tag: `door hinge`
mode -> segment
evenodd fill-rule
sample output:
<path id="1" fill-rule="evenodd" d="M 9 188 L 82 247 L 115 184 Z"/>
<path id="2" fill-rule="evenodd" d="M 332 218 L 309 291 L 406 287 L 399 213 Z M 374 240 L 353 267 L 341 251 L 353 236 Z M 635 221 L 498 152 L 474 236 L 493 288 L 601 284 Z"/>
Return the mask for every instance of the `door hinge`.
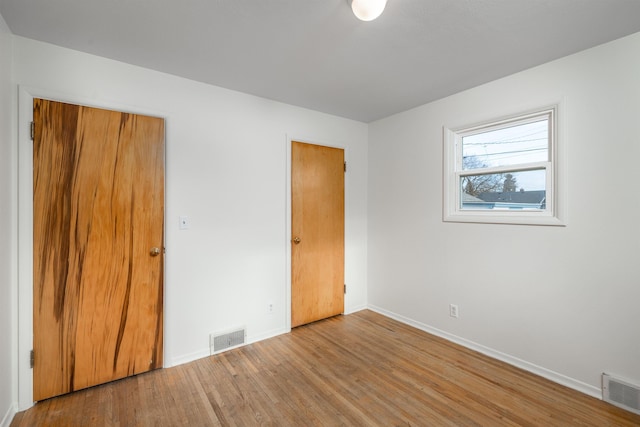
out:
<path id="1" fill-rule="evenodd" d="M 34 350 L 31 350 L 30 353 L 30 368 L 34 368 L 35 361 Z"/>
<path id="2" fill-rule="evenodd" d="M 347 286 L 348 285 L 344 284 L 344 294 L 348 293 L 347 292 Z"/>
<path id="3" fill-rule="evenodd" d="M 35 122 L 32 121 L 30 124 L 30 136 L 31 140 L 34 140 L 35 136 Z"/>
<path id="4" fill-rule="evenodd" d="M 344 165 L 344 172 L 347 172 L 347 163 L 345 160 Z"/>

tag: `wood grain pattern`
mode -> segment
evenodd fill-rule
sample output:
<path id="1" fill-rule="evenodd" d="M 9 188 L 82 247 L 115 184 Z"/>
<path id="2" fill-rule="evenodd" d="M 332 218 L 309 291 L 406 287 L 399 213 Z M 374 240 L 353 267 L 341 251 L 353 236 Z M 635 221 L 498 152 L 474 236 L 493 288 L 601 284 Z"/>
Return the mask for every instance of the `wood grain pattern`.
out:
<path id="1" fill-rule="evenodd" d="M 344 309 L 344 150 L 292 141 L 292 176 L 292 238 L 300 238 L 300 244 L 292 243 L 292 275 L 291 296 L 292 328 L 297 326 L 342 313 Z"/>
<path id="2" fill-rule="evenodd" d="M 639 426 L 640 417 L 598 400 L 372 312 L 362 311 L 348 316 L 339 316 L 297 328 L 290 333 L 176 367 L 155 371 L 41 402 L 31 409 L 16 416 L 10 427 L 37 426 L 322 426 L 389 426 L 402 425 L 425 426 Z"/>
<path id="3" fill-rule="evenodd" d="M 161 119 L 43 100 L 34 99 L 35 138 L 34 145 L 34 399 L 39 400 L 142 372 L 162 366 L 163 256 L 150 257 L 150 247 L 163 247 L 164 187 L 164 123 Z"/>

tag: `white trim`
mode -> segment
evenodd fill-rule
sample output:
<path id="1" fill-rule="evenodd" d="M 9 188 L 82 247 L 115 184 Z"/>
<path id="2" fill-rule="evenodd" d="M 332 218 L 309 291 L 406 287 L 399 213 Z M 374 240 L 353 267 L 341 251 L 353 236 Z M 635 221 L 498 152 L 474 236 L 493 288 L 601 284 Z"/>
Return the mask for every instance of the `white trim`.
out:
<path id="1" fill-rule="evenodd" d="M 363 310 L 368 309 L 368 308 L 367 304 L 362 304 L 356 306 L 350 307 L 348 311 L 347 311 L 345 307 L 345 315 L 352 314 Z"/>
<path id="2" fill-rule="evenodd" d="M 514 114 L 485 122 L 468 126 L 459 126 L 453 129 L 457 133 L 463 137 L 475 135 L 501 129 L 505 127 L 504 125 L 522 125 L 540 121 L 539 118 L 542 114 L 551 113 L 555 110 L 555 104 L 552 104 L 551 106 L 530 110 L 521 114 Z"/>
<path id="3" fill-rule="evenodd" d="M 165 368 L 169 368 L 188 363 L 204 358 L 211 356 L 210 348 L 207 347 L 200 350 L 172 358 L 165 366 Z"/>
<path id="4" fill-rule="evenodd" d="M 10 293 L 11 300 L 10 304 L 11 316 L 10 329 L 11 341 L 10 345 L 11 361 L 10 395 L 12 404 L 8 411 L 12 411 L 13 415 L 9 419 L 9 424 L 12 418 L 19 409 L 19 376 L 18 371 L 19 337 L 18 329 L 19 325 L 19 235 L 18 229 L 20 220 L 18 204 L 19 200 L 19 174 L 18 163 L 19 157 L 18 142 L 18 130 L 16 125 L 18 118 L 18 111 L 16 107 L 18 103 L 18 85 L 11 85 L 11 126 L 9 143 L 10 145 L 9 154 L 11 158 L 10 162 L 11 176 L 10 203 L 9 207 L 11 220 L 10 242 L 10 284 L 11 288 Z"/>
<path id="5" fill-rule="evenodd" d="M 552 105 L 492 120 L 487 120 L 483 123 L 465 126 L 443 126 L 443 222 L 458 222 L 566 226 L 566 203 L 564 178 L 566 174 L 565 169 L 566 164 L 564 155 L 566 142 L 562 121 L 564 114 L 563 101 Z M 460 164 L 459 147 L 462 136 L 476 134 L 480 131 L 487 131 L 499 128 L 506 124 L 518 124 L 527 123 L 544 114 L 549 114 L 550 140 L 549 161 L 497 167 L 463 170 Z M 475 210 L 460 208 L 461 192 L 459 182 L 462 176 L 533 170 L 543 168 L 546 172 L 546 187 L 547 201 L 545 210 Z"/>
<path id="6" fill-rule="evenodd" d="M 95 100 L 49 90 L 24 86 L 18 86 L 18 93 L 18 249 L 18 389 L 18 410 L 22 411 L 33 406 L 33 371 L 30 367 L 30 352 L 33 347 L 33 146 L 30 136 L 30 123 L 33 119 L 33 98 L 39 98 L 53 100 L 98 108 L 129 112 L 133 114 L 148 115 L 165 119 L 165 138 L 168 133 L 169 124 L 167 112 L 108 102 L 95 103 Z M 167 347 L 166 327 L 164 329 L 163 352 Z M 167 321 L 166 303 L 164 309 L 164 323 Z M 165 139 L 165 165 L 166 161 L 167 143 Z M 166 245 L 166 228 L 163 233 L 165 240 L 164 245 Z M 162 360 L 167 360 L 165 352 Z"/>
<path id="7" fill-rule="evenodd" d="M 0 422 L 0 427 L 8 427 L 10 426 L 13 419 L 17 413 L 17 410 L 16 405 L 12 404 L 8 409 L 3 418 Z"/>
<path id="8" fill-rule="evenodd" d="M 460 170 L 455 173 L 461 177 L 481 175 L 485 175 L 514 172 L 522 172 L 548 169 L 552 162 L 534 162 L 532 163 L 527 163 L 526 165 L 504 166 L 492 167 L 473 169 Z"/>
<path id="9" fill-rule="evenodd" d="M 251 344 L 275 337 L 290 332 L 290 329 L 280 328 L 276 328 L 265 332 L 258 335 L 250 336 L 248 337 L 247 344 Z"/>
<path id="10" fill-rule="evenodd" d="M 33 341 L 33 270 L 33 180 L 32 176 L 33 168 L 33 146 L 30 137 L 30 123 L 33 118 L 33 100 L 36 92 L 19 86 L 18 101 L 18 234 L 18 299 L 19 303 L 18 312 L 18 394 L 19 410 L 26 410 L 33 405 L 33 373 L 28 362 Z"/>
<path id="11" fill-rule="evenodd" d="M 207 347 L 200 350 L 173 358 L 169 363 L 165 364 L 165 368 L 168 368 L 192 362 L 196 360 L 212 356 L 210 347 Z M 244 344 L 233 348 L 236 348 L 255 343 L 281 335 L 291 331 L 282 328 L 277 328 L 252 337 L 247 336 L 247 342 Z"/>
<path id="12" fill-rule="evenodd" d="M 297 139 L 286 136 L 285 143 L 286 166 L 285 169 L 285 237 L 284 241 L 285 247 L 285 324 L 285 332 L 291 332 L 291 285 L 292 281 L 291 276 L 291 242 L 292 238 L 291 231 L 292 222 L 291 219 L 292 211 L 291 188 L 291 173 L 292 161 L 291 157 L 292 141 Z"/>
<path id="13" fill-rule="evenodd" d="M 537 365 L 531 363 L 510 355 L 463 338 L 395 313 L 373 305 L 369 305 L 368 308 L 373 311 L 398 321 L 467 348 L 508 364 L 519 368 L 547 379 L 555 383 L 565 386 L 582 393 L 601 400 L 602 396 L 600 388 L 591 385 Z"/>

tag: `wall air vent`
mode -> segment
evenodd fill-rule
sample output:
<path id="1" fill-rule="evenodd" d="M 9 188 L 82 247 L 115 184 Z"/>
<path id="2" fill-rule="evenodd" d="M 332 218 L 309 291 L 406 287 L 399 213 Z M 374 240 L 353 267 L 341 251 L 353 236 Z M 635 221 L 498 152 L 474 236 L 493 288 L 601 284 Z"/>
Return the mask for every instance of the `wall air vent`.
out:
<path id="1" fill-rule="evenodd" d="M 246 344 L 246 328 L 243 327 L 235 330 L 216 333 L 210 335 L 210 350 L 211 354 L 214 354 Z"/>
<path id="2" fill-rule="evenodd" d="M 630 382 L 613 377 L 603 372 L 602 377 L 602 386 L 603 400 L 621 408 L 640 415 L 640 386 L 630 383 Z"/>

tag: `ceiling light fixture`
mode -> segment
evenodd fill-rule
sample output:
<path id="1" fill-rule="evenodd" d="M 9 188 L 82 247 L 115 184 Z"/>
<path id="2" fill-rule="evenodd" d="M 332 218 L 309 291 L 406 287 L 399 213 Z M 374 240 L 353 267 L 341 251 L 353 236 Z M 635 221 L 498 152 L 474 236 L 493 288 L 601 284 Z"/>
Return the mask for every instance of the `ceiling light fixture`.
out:
<path id="1" fill-rule="evenodd" d="M 352 10 L 355 16 L 359 19 L 363 21 L 371 21 L 377 18 L 381 15 L 385 8 L 387 0 L 348 0 L 351 5 Z"/>

